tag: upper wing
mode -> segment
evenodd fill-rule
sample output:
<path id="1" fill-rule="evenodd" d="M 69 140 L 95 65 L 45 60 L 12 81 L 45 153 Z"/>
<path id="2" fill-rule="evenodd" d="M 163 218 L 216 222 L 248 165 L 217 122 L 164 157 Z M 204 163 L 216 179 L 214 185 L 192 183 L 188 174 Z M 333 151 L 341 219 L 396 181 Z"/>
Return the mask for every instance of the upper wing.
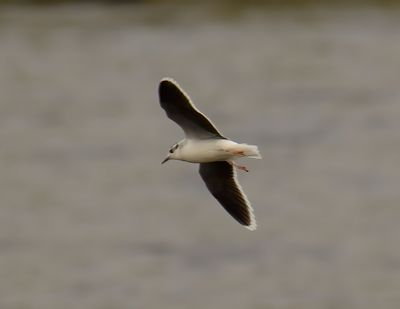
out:
<path id="1" fill-rule="evenodd" d="M 160 106 L 166 111 L 168 117 L 179 125 L 183 130 L 188 138 L 199 139 L 221 138 L 225 139 L 207 117 L 197 110 L 190 100 L 190 99 L 178 85 L 174 80 L 166 78 L 161 81 L 159 87 Z"/>
<path id="2" fill-rule="evenodd" d="M 236 173 L 232 165 L 225 161 L 216 161 L 218 162 L 204 163 L 200 164 L 199 172 L 207 187 L 214 197 L 216 198 L 229 214 L 233 216 L 237 221 L 251 230 L 255 230 L 257 225 L 254 217 L 253 210 L 247 198 L 236 179 Z"/>

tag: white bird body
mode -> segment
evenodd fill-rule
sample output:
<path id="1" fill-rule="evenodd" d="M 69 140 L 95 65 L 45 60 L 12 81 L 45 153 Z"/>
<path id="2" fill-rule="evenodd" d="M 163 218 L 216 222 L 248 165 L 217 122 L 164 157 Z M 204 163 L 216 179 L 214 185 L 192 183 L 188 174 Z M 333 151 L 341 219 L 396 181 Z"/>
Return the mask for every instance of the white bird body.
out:
<path id="1" fill-rule="evenodd" d="M 170 159 L 180 160 L 195 163 L 205 163 L 219 161 L 226 161 L 241 157 L 261 158 L 261 157 L 256 146 L 244 144 L 240 144 L 230 140 L 226 139 L 195 140 L 193 139 L 184 139 L 178 143 L 179 147 L 170 155 Z"/>

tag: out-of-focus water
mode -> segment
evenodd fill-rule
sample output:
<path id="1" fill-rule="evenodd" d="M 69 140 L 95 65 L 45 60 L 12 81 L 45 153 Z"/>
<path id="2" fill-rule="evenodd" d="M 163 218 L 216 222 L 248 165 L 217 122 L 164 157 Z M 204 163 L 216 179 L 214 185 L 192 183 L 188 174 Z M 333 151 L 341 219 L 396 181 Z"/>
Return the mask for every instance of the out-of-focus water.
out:
<path id="1" fill-rule="evenodd" d="M 398 308 L 400 301 L 400 190 L 400 65 L 400 12 L 375 9 L 249 12 L 235 18 L 208 18 L 196 10 L 178 11 L 140 7 L 104 8 L 63 7 L 37 10 L 6 9 L 0 13 L 0 307 L 24 309 L 117 308 L 308 308 Z M 259 227 L 255 232 L 247 231 L 229 217 L 207 191 L 197 173 L 197 166 L 181 162 L 160 163 L 169 147 L 183 136 L 180 129 L 165 116 L 158 104 L 157 85 L 163 76 L 172 76 L 185 88 L 199 108 L 215 122 L 225 135 L 239 141 L 258 145 L 265 159 L 245 161 L 251 172 L 238 175 L 254 207 Z"/>

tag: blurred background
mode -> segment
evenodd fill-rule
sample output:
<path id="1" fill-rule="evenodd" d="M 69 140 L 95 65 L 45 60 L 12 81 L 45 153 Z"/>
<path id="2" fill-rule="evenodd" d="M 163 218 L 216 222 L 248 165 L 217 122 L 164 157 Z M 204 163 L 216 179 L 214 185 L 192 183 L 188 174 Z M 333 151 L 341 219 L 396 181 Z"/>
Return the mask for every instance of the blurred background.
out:
<path id="1" fill-rule="evenodd" d="M 1 1 L 0 20 L 0 307 L 5 309 L 212 308 L 364 308 L 398 308 L 400 301 L 400 190 L 400 9 L 398 1 L 301 1 L 208 1 L 204 2 L 164 1 Z M 174 77 L 190 95 L 199 108 L 213 120 L 225 135 L 237 141 L 258 145 L 265 159 L 245 161 L 251 173 L 240 173 L 239 179 L 254 207 L 259 229 L 249 232 L 233 220 L 208 192 L 198 174 L 196 165 L 176 161 L 160 165 L 170 146 L 183 137 L 180 128 L 170 121 L 159 106 L 157 90 L 159 80 L 166 76 Z"/>

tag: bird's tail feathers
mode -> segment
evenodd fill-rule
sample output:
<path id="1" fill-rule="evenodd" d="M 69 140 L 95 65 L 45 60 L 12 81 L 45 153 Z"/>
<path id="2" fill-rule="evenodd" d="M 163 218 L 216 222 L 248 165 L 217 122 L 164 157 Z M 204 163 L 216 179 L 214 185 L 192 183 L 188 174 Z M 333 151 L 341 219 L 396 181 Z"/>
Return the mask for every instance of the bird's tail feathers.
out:
<path id="1" fill-rule="evenodd" d="M 250 158 L 261 159 L 262 159 L 262 157 L 256 145 L 240 144 L 239 143 L 240 150 L 243 151 L 244 155 L 245 156 Z"/>

